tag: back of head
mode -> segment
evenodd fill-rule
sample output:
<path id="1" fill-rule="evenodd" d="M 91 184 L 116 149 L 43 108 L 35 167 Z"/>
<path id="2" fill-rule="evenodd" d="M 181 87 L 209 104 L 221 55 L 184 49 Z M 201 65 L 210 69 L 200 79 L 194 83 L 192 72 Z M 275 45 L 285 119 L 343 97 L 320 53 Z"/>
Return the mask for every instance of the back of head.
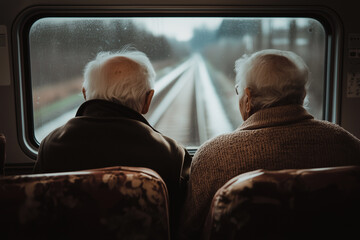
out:
<path id="1" fill-rule="evenodd" d="M 95 99 L 103 99 L 118 102 L 136 111 L 140 112 L 145 99 L 146 95 L 154 86 L 155 72 L 147 56 L 143 52 L 132 50 L 130 51 L 125 49 L 119 52 L 112 53 L 110 52 L 100 52 L 95 59 L 87 64 L 84 73 L 84 81 L 83 86 L 88 100 Z"/>
<path id="2" fill-rule="evenodd" d="M 306 64 L 299 56 L 292 52 L 272 49 L 258 51 L 250 56 L 245 55 L 236 61 L 235 65 L 236 75 L 236 81 L 239 86 L 239 89 L 249 88 L 252 94 L 252 107 L 257 110 L 273 106 L 291 104 L 301 104 L 302 106 L 306 93 L 306 89 L 308 81 L 309 70 Z"/>

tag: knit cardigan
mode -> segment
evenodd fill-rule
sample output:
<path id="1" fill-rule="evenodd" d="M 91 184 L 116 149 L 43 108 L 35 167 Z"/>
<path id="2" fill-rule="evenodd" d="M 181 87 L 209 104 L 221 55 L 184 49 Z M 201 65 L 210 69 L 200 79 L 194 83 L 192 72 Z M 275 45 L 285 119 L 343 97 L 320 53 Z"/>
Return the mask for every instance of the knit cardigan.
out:
<path id="1" fill-rule="evenodd" d="M 347 165 L 360 165 L 360 140 L 338 125 L 325 121 L 315 120 L 301 105 L 287 105 L 260 110 L 252 115 L 234 132 L 216 137 L 208 141 L 201 146 L 193 157 L 186 201 L 184 206 L 179 235 L 181 239 L 200 239 L 201 230 L 210 206 L 213 197 L 217 190 L 229 180 L 239 174 L 258 169 L 274 170 L 325 167 Z"/>

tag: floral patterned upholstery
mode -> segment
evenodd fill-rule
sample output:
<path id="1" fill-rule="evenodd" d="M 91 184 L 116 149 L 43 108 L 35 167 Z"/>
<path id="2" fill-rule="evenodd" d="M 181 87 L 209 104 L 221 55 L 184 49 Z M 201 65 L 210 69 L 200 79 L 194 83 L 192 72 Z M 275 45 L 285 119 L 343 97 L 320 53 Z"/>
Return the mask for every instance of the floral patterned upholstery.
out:
<path id="1" fill-rule="evenodd" d="M 165 184 L 159 175 L 151 169 L 131 167 L 111 167 L 84 171 L 61 173 L 9 176 L 0 178 L 0 239 L 129 239 L 169 239 L 168 193 Z"/>
<path id="2" fill-rule="evenodd" d="M 346 239 L 359 235 L 360 217 L 360 167 L 352 166 L 313 169 L 272 171 L 258 170 L 240 175 L 232 179 L 215 193 L 209 214 L 205 224 L 204 233 L 204 239 L 317 239 L 327 239 L 335 237 L 339 239 Z"/>

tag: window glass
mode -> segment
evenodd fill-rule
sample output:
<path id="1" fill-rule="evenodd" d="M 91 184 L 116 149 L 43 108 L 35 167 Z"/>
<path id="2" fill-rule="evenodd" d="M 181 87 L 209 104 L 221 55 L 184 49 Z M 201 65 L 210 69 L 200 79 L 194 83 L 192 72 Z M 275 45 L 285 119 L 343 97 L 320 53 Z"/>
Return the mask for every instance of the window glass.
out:
<path id="1" fill-rule="evenodd" d="M 238 107 L 238 98 L 234 89 L 234 62 L 244 54 L 250 54 L 258 50 L 272 48 L 294 51 L 304 59 L 311 71 L 310 85 L 307 97 L 307 108 L 316 118 L 321 119 L 323 115 L 323 104 L 325 57 L 325 31 L 319 22 L 310 18 L 220 18 L 216 17 L 198 18 L 176 18 L 170 17 L 148 18 L 86 18 L 51 17 L 40 19 L 31 26 L 29 37 L 31 79 L 35 138 L 39 142 L 50 132 L 75 116 L 76 110 L 84 100 L 81 93 L 83 67 L 101 51 L 118 51 L 128 44 L 148 55 L 157 73 L 154 98 L 149 113 L 144 115 L 154 127 L 164 134 L 175 139 L 187 147 L 198 146 L 208 139 L 220 134 L 232 131 L 238 127 L 242 122 Z"/>

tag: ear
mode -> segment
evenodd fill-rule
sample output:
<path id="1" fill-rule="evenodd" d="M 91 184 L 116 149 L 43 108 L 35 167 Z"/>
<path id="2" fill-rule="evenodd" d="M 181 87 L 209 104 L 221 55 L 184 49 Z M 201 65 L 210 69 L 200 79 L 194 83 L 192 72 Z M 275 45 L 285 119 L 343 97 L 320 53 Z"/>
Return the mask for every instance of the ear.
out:
<path id="1" fill-rule="evenodd" d="M 84 87 L 82 89 L 83 96 L 86 101 L 86 91 Z"/>
<path id="2" fill-rule="evenodd" d="M 141 113 L 142 114 L 146 114 L 148 112 L 152 99 L 154 94 L 154 90 L 153 89 L 149 91 L 146 95 L 143 107 Z"/>
<path id="3" fill-rule="evenodd" d="M 251 92 L 249 88 L 245 88 L 244 91 L 244 92 L 246 96 L 246 101 L 245 105 L 246 103 L 245 109 L 247 113 L 250 113 L 251 109 L 251 106 L 252 96 Z"/>

